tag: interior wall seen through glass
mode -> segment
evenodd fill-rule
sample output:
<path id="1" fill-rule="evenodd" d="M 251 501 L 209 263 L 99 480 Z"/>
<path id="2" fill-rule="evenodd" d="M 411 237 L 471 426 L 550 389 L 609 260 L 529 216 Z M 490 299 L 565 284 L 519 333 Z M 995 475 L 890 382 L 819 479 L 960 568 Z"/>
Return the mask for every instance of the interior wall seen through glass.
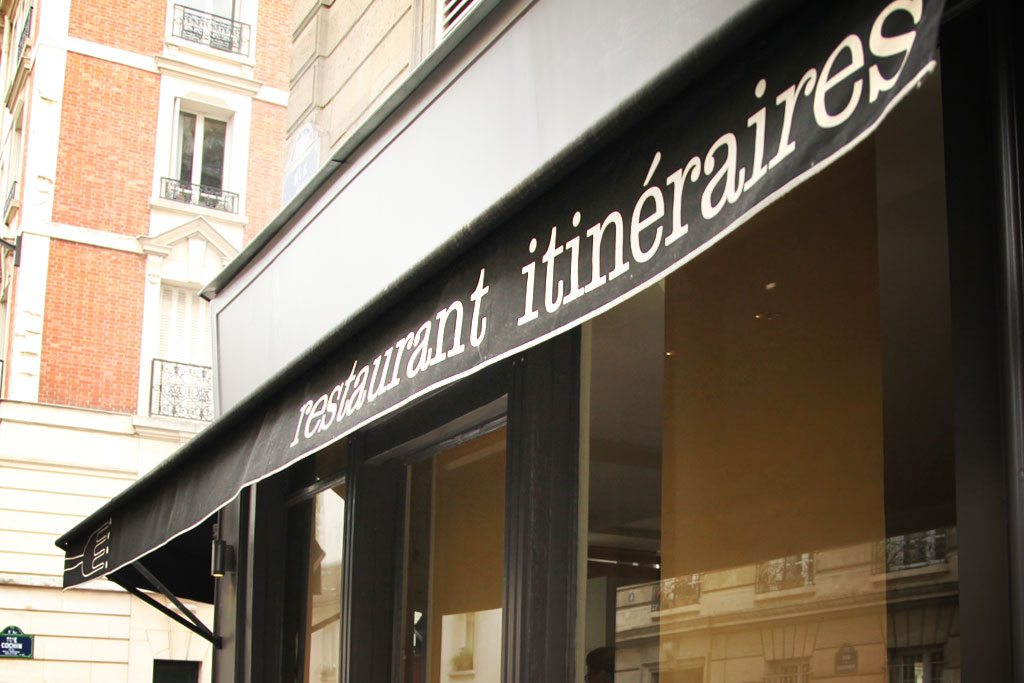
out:
<path id="1" fill-rule="evenodd" d="M 409 465 L 406 480 L 406 526 L 399 680 L 403 683 L 457 683 L 501 680 L 502 612 L 503 593 L 506 429 L 501 428 Z"/>
<path id="2" fill-rule="evenodd" d="M 591 683 L 721 683 L 839 681 L 959 682 L 958 563 L 953 457 L 948 275 L 939 79 L 932 78 L 896 109 L 876 133 L 680 270 L 586 325 L 583 336 L 583 471 L 586 578 L 580 595 L 583 623 L 577 681 L 589 672 Z"/>

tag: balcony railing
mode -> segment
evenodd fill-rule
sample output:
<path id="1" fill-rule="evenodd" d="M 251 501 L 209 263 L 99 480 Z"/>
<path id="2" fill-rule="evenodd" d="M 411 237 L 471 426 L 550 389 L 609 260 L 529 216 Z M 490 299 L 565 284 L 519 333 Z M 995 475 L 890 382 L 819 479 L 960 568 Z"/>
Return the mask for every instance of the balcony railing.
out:
<path id="1" fill-rule="evenodd" d="M 30 35 L 31 31 L 32 21 L 34 6 L 30 6 L 27 13 L 19 40 L 17 52 L 17 56 L 15 63 L 20 62 L 24 49 L 26 43 Z"/>
<path id="2" fill-rule="evenodd" d="M 161 359 L 154 359 L 152 365 L 151 403 L 150 414 L 155 415 L 209 421 L 213 419 L 213 379 L 211 367 L 170 361 Z"/>
<path id="3" fill-rule="evenodd" d="M 700 573 L 668 578 L 662 580 L 653 597 L 651 607 L 651 611 L 658 611 L 695 604 L 699 602 L 701 591 L 701 582 L 702 576 Z"/>
<path id="4" fill-rule="evenodd" d="M 161 181 L 161 197 L 169 200 L 206 207 L 233 213 L 237 213 L 238 194 L 217 188 L 202 185 L 186 183 L 175 179 L 163 177 Z"/>
<path id="5" fill-rule="evenodd" d="M 809 662 L 802 662 L 788 661 L 786 662 L 768 662 L 768 668 L 763 679 L 763 683 L 811 683 L 812 677 Z"/>
<path id="6" fill-rule="evenodd" d="M 17 207 L 17 203 L 15 203 L 15 198 L 17 194 L 17 181 L 12 181 L 7 195 L 5 201 L 3 209 L 3 220 L 5 225 L 9 223 L 12 209 Z"/>
<path id="7" fill-rule="evenodd" d="M 889 537 L 883 542 L 877 543 L 874 549 L 873 573 L 894 572 L 944 564 L 947 560 L 947 534 L 944 528 Z"/>
<path id="8" fill-rule="evenodd" d="M 814 585 L 814 556 L 812 552 L 775 559 L 758 565 L 755 589 L 755 593 L 765 593 L 787 589 Z"/>
<path id="9" fill-rule="evenodd" d="M 249 39 L 250 29 L 249 25 L 228 18 L 180 5 L 175 5 L 172 26 L 172 35 L 183 39 L 219 50 L 247 56 L 249 52 Z"/>

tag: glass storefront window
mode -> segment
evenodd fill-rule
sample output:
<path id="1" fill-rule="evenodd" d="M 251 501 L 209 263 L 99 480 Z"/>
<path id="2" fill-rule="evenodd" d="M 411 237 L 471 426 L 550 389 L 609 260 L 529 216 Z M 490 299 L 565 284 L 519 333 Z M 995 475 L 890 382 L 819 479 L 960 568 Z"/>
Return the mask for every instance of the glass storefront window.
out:
<path id="1" fill-rule="evenodd" d="M 308 460 L 304 466 L 289 473 L 292 488 L 298 490 L 288 511 L 289 535 L 288 590 L 285 607 L 291 624 L 285 637 L 287 658 L 285 679 L 305 683 L 337 683 L 340 679 L 340 627 L 342 584 L 344 561 L 343 545 L 346 508 L 345 464 L 347 460 L 345 445 L 343 441 Z"/>
<path id="2" fill-rule="evenodd" d="M 498 682 L 501 678 L 502 614 L 503 588 L 506 429 L 500 428 L 408 466 L 406 497 L 404 591 L 402 618 L 400 681 L 404 683 L 454 683 L 458 681 Z"/>
<path id="3" fill-rule="evenodd" d="M 939 78 L 932 78 L 897 109 L 877 132 L 829 168 L 790 192 L 684 268 L 584 326 L 582 355 L 581 514 L 586 573 L 580 596 L 582 626 L 577 679 L 601 676 L 586 656 L 612 647 L 614 665 L 605 682 L 795 683 L 854 678 L 865 681 L 959 682 L 958 557 L 953 461 L 950 326 Z"/>
<path id="4" fill-rule="evenodd" d="M 340 637 L 339 624 L 342 575 L 342 546 L 345 506 L 345 486 L 342 484 L 317 494 L 313 502 L 313 516 L 312 535 L 309 546 L 306 639 L 306 676 L 304 680 L 308 683 L 326 683 L 339 680 L 339 663 Z"/>

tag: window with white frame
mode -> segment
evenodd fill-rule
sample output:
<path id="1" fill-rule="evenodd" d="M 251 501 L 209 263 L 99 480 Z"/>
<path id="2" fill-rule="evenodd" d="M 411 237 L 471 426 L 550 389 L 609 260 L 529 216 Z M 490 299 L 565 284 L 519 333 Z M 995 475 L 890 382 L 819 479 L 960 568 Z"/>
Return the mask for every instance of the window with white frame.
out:
<path id="1" fill-rule="evenodd" d="M 162 179 L 161 196 L 166 199 L 233 213 L 238 212 L 238 194 L 226 190 L 229 147 L 229 133 L 230 125 L 227 115 L 180 108 L 177 115 L 171 176 Z"/>
<path id="2" fill-rule="evenodd" d="M 194 9 L 216 15 L 225 18 L 232 18 L 236 17 L 239 11 L 241 3 L 234 0 L 182 0 L 178 3 L 188 8 Z"/>
<path id="3" fill-rule="evenodd" d="M 209 421 L 213 417 L 212 372 L 212 344 L 210 310 L 208 302 L 202 299 L 194 289 L 164 284 L 160 291 L 160 330 L 158 355 L 153 361 L 152 372 L 150 414 Z"/>

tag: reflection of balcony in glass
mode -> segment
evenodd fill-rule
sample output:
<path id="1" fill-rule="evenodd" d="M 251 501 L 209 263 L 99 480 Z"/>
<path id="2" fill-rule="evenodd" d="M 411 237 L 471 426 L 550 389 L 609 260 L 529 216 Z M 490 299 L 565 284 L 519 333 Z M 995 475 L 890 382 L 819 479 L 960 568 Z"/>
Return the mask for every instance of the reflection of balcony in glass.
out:
<path id="1" fill-rule="evenodd" d="M 194 43 L 205 45 L 214 49 L 244 55 L 249 54 L 249 25 L 224 17 L 180 5 L 175 5 L 172 29 L 172 35 Z"/>
<path id="2" fill-rule="evenodd" d="M 941 648 L 925 648 L 914 651 L 891 650 L 888 655 L 888 680 L 894 683 L 943 683 L 944 656 Z"/>
<path id="3" fill-rule="evenodd" d="M 701 586 L 701 573 L 681 576 L 664 579 L 654 594 L 651 605 L 651 611 L 665 610 L 683 606 L 697 604 L 700 598 Z"/>
<path id="4" fill-rule="evenodd" d="M 238 194 L 217 188 L 204 185 L 186 183 L 175 179 L 165 177 L 161 179 L 161 197 L 169 200 L 196 205 L 233 213 L 237 213 L 237 206 Z"/>
<path id="5" fill-rule="evenodd" d="M 812 585 L 814 584 L 814 558 L 813 553 L 803 553 L 798 555 L 794 555 L 771 560 L 758 565 L 755 589 L 757 593 L 762 593 Z"/>
<path id="6" fill-rule="evenodd" d="M 806 659 L 766 661 L 766 671 L 763 679 L 764 683 L 808 683 L 812 680 L 809 661 Z"/>
<path id="7" fill-rule="evenodd" d="M 931 530 L 889 537 L 875 546 L 874 551 L 873 573 L 904 571 L 925 567 L 945 564 L 947 560 L 947 533 L 945 529 L 933 529 Z"/>
<path id="8" fill-rule="evenodd" d="M 150 414 L 155 415 L 209 421 L 213 419 L 212 367 L 154 359 L 152 369 L 152 388 Z"/>

